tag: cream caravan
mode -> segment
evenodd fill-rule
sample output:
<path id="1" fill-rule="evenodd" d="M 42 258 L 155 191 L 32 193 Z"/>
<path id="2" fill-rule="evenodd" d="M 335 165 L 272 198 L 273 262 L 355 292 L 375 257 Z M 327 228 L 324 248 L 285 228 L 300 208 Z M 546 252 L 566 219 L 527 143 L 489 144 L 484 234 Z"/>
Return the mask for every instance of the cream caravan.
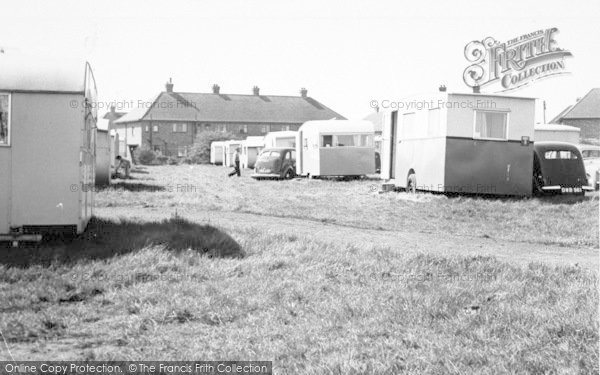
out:
<path id="1" fill-rule="evenodd" d="M 222 165 L 224 161 L 224 142 L 222 141 L 214 141 L 211 143 L 210 158 L 210 163 L 216 165 Z"/>
<path id="2" fill-rule="evenodd" d="M 80 233 L 85 229 L 92 214 L 95 171 L 95 130 L 97 121 L 95 81 L 89 64 L 80 62 L 72 66 L 64 61 L 50 62 L 41 60 L 17 61 L 3 55 L 0 61 L 0 179 L 0 240 L 12 241 L 15 246 L 20 241 L 39 240 L 45 232 Z"/>
<path id="3" fill-rule="evenodd" d="M 529 196 L 532 192 L 533 147 L 535 114 L 535 99 L 509 96 L 480 94 L 462 94 L 439 92 L 433 95 L 410 98 L 404 101 L 400 110 L 387 112 L 383 124 L 383 144 L 381 177 L 397 187 L 404 188 L 410 191 L 420 190 L 442 192 Z"/>
<path id="4" fill-rule="evenodd" d="M 296 174 L 303 176 L 360 176 L 375 173 L 375 151 L 373 143 L 374 131 L 373 123 L 365 120 L 354 121 L 346 120 L 330 120 L 326 121 L 310 121 L 303 124 L 298 131 Z"/>
<path id="5" fill-rule="evenodd" d="M 227 167 L 231 167 L 235 165 L 233 158 L 234 154 L 237 149 L 241 150 L 243 142 L 242 140 L 230 140 L 224 142 L 224 158 L 223 165 Z"/>
<path id="6" fill-rule="evenodd" d="M 260 152 L 264 147 L 264 137 L 260 136 L 249 136 L 243 143 L 241 148 L 241 168 L 254 168 L 255 163 Z"/>
<path id="7" fill-rule="evenodd" d="M 270 132 L 265 135 L 264 140 L 264 146 L 267 148 L 295 148 L 296 146 L 297 131 L 278 131 L 276 132 Z"/>

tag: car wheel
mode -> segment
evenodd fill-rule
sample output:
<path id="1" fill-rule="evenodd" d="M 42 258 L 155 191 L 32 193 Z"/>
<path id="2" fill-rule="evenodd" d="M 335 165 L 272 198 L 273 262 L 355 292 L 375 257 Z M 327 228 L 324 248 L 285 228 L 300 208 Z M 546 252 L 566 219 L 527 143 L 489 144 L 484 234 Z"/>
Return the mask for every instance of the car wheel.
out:
<path id="1" fill-rule="evenodd" d="M 285 173 L 284 175 L 284 179 L 289 180 L 294 178 L 295 176 L 295 174 L 293 170 L 294 169 L 288 168 Z"/>
<path id="2" fill-rule="evenodd" d="M 416 192 L 416 175 L 413 173 L 412 173 L 408 176 L 407 181 L 406 193 L 407 192 L 413 194 L 417 193 Z"/>

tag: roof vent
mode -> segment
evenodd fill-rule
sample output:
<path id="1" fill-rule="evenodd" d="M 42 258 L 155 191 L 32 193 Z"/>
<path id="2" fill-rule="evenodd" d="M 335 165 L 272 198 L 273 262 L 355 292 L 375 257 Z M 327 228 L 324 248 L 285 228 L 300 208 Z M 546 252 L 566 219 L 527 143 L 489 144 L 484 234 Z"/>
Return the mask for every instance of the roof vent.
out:
<path id="1" fill-rule="evenodd" d="M 213 84 L 212 89 L 213 93 L 216 94 L 220 94 L 220 86 L 217 84 Z"/>

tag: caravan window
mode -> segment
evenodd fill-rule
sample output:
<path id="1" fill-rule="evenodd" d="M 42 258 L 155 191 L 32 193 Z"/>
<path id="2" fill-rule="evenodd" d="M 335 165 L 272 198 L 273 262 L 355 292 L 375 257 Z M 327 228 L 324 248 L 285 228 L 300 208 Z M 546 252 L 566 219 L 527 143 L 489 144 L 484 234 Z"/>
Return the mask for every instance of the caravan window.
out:
<path id="1" fill-rule="evenodd" d="M 508 139 L 507 131 L 508 113 L 503 112 L 483 111 L 475 111 L 475 125 L 474 138 L 478 138 L 497 139 L 504 140 Z"/>
<path id="2" fill-rule="evenodd" d="M 363 135 L 357 135 L 355 136 L 356 140 L 356 146 L 363 147 L 371 147 L 373 144 L 373 139 L 371 135 L 365 134 L 361 134 Z"/>
<path id="3" fill-rule="evenodd" d="M 332 147 L 333 143 L 333 136 L 331 135 L 322 135 L 321 138 L 321 147 Z"/>
<path id="4" fill-rule="evenodd" d="M 9 94 L 0 94 L 0 146 L 8 146 L 10 138 L 10 98 Z"/>
<path id="5" fill-rule="evenodd" d="M 352 135 L 335 135 L 334 138 L 334 142 L 335 146 L 341 147 L 344 146 L 355 146 L 354 140 L 354 136 Z"/>

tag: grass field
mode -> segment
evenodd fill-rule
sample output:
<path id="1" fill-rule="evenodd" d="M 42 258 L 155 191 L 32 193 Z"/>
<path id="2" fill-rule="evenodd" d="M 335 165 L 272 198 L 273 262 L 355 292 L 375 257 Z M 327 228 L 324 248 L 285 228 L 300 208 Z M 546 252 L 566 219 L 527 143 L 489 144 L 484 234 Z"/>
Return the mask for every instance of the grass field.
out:
<path id="1" fill-rule="evenodd" d="M 247 177 L 227 179 L 225 168 L 204 166 L 138 168 L 132 180 L 122 181 L 96 193 L 97 215 L 87 234 L 69 243 L 44 243 L 37 248 L 5 249 L 0 257 L 0 326 L 15 359 L 227 359 L 272 360 L 276 374 L 435 373 L 598 373 L 598 195 L 576 202 L 567 200 L 452 198 L 433 194 L 375 193 L 377 181 L 254 181 Z M 0 343 L 0 359 L 9 359 L 8 351 Z"/>

